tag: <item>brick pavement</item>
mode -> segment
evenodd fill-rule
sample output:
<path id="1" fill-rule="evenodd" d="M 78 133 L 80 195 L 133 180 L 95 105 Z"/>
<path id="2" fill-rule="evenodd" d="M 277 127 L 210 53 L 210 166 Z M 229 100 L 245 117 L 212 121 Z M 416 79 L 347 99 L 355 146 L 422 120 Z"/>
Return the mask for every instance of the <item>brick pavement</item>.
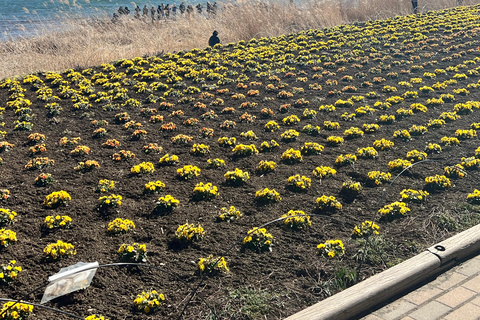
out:
<path id="1" fill-rule="evenodd" d="M 480 254 L 475 257 L 460 264 L 440 275 L 434 280 L 405 295 L 360 319 L 363 320 L 463 320 L 480 320 Z"/>

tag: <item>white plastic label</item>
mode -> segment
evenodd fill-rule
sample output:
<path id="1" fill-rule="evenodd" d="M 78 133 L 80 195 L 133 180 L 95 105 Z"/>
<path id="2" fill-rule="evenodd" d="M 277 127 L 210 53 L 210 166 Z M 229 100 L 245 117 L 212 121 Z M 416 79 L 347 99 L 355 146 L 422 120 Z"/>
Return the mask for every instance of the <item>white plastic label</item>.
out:
<path id="1" fill-rule="evenodd" d="M 40 303 L 43 304 L 49 301 L 72 292 L 88 288 L 99 266 L 98 262 L 88 263 L 80 262 L 76 264 L 62 269 L 57 273 L 48 278 L 49 283 L 45 290 L 44 294 Z"/>

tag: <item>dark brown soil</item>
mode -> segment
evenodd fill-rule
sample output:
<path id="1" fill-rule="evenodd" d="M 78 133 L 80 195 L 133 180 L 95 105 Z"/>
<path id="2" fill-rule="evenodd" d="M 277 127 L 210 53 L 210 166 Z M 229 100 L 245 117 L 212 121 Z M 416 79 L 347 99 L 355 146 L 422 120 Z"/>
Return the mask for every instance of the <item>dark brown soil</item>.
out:
<path id="1" fill-rule="evenodd" d="M 428 157 L 437 161 L 420 163 L 398 178 L 392 186 L 370 187 L 366 185 L 368 171 L 388 171 L 388 162 L 405 156 L 411 150 L 423 151 L 428 143 L 439 143 L 443 136 L 454 137 L 456 129 L 469 129 L 471 124 L 480 121 L 480 110 L 474 109 L 472 113 L 406 142 L 391 138 L 394 131 L 426 124 L 443 112 L 452 111 L 455 104 L 480 100 L 479 90 L 471 87 L 467 96 L 455 95 L 455 101 L 397 121 L 361 138 L 347 140 L 339 147 L 327 147 L 326 138 L 331 135 L 343 136 L 344 129 L 375 123 L 381 114 L 394 114 L 399 107 L 407 108 L 414 102 L 425 104 L 427 99 L 449 93 L 477 81 L 476 77 L 453 84 L 431 96 L 421 96 L 348 122 L 341 121 L 341 114 L 385 99 L 453 78 L 455 72 L 448 72 L 433 79 L 422 77 L 423 73 L 458 65 L 480 56 L 474 28 L 447 39 L 442 33 L 429 35 L 433 42 L 414 42 L 411 47 L 396 45 L 405 54 L 399 58 L 388 55 L 382 44 L 371 44 L 383 53 L 364 53 L 369 59 L 361 69 L 351 67 L 357 57 L 349 54 L 348 47 L 326 51 L 353 59 L 346 64 L 344 72 L 333 69 L 338 85 L 326 85 L 327 76 L 317 80 L 312 77 L 326 70 L 322 62 L 315 71 L 311 66 L 297 65 L 292 78 L 284 72 L 277 74 L 289 92 L 294 87 L 302 87 L 306 92 L 284 100 L 278 99 L 277 91 L 267 92 L 268 77 L 255 77 L 256 72 L 245 71 L 249 78 L 247 89 L 238 89 L 237 82 L 219 87 L 229 89 L 230 93 L 222 95 L 210 90 L 215 98 L 200 99 L 198 93 L 187 95 L 197 99 L 189 104 L 179 104 L 177 97 L 167 97 L 166 101 L 176 104 L 171 110 L 156 112 L 164 117 L 164 122 L 174 122 L 178 128 L 173 134 L 160 131 L 161 123 L 151 124 L 138 107 L 124 107 L 111 111 L 102 110 L 103 103 L 92 103 L 93 107 L 87 111 L 74 109 L 72 99 L 63 99 L 59 102 L 63 110 L 55 118 L 50 117 L 30 85 L 22 84 L 34 114 L 32 131 L 13 131 L 16 117 L 12 108 L 4 110 L 6 141 L 15 145 L 12 150 L 2 153 L 1 188 L 9 189 L 12 195 L 1 206 L 18 212 L 17 222 L 8 228 L 17 232 L 18 242 L 0 252 L 1 263 L 14 258 L 24 269 L 14 284 L 0 288 L 2 297 L 19 298 L 62 268 L 80 261 L 104 264 L 118 262 L 117 250 L 122 243 L 145 243 L 148 251 L 148 264 L 156 266 L 161 270 L 138 267 L 112 267 L 99 269 L 90 288 L 52 301 L 47 305 L 85 317 L 96 312 L 112 319 L 176 319 L 189 301 L 182 319 L 221 319 L 283 318 L 338 291 L 334 285 L 335 271 L 343 267 L 350 271 L 358 268 L 363 243 L 351 239 L 352 228 L 366 220 L 379 220 L 377 210 L 386 203 L 400 200 L 399 192 L 406 188 L 423 189 L 425 177 L 444 173 L 444 167 L 461 163 L 461 158 L 473 156 L 480 144 L 477 138 L 461 140 L 459 146 L 445 147 L 443 152 Z M 452 187 L 447 191 L 432 193 L 425 204 L 410 204 L 411 212 L 405 217 L 388 222 L 380 220 L 382 243 L 378 245 L 382 259 L 370 259 L 364 263 L 359 275 L 361 280 L 414 255 L 429 246 L 478 221 L 479 207 L 468 205 L 465 197 L 478 187 L 479 172 L 471 169 L 465 178 L 452 181 Z M 290 210 L 301 210 L 311 214 L 317 213 L 314 200 L 324 194 L 338 197 L 344 209 L 332 215 L 312 216 L 312 228 L 294 231 L 282 227 L 282 221 L 268 225 L 267 229 L 274 237 L 273 252 L 257 253 L 242 249 L 242 239 L 250 229 L 280 217 Z M 286 115 L 295 114 L 301 118 L 305 107 L 293 108 L 285 115 L 278 111 L 279 106 L 303 98 L 309 101 L 308 109 L 313 109 L 351 97 L 350 92 L 334 98 L 327 95 L 330 90 L 340 90 L 348 84 L 357 87 L 356 97 L 375 90 L 379 97 L 330 113 L 318 112 L 316 119 L 305 119 L 288 128 L 281 121 Z M 377 159 L 361 159 L 353 166 L 340 167 L 335 177 L 319 181 L 312 176 L 312 170 L 321 165 L 333 167 L 338 155 L 357 152 L 357 148 L 370 146 L 381 138 L 395 141 L 394 150 L 380 152 Z M 221 148 L 216 141 L 222 136 L 237 137 L 237 143 L 260 145 L 262 141 L 276 140 L 281 146 L 272 152 L 234 159 L 230 148 Z M 27 137 L 34 132 L 45 134 L 47 151 L 42 155 L 55 160 L 54 167 L 30 171 L 24 168 L 30 158 Z M 122 195 L 124 200 L 117 213 L 102 215 L 96 210 L 99 194 L 94 191 L 100 179 L 115 180 L 114 194 Z M 168 302 L 152 317 L 133 311 L 133 301 L 137 294 L 150 289 L 164 292 Z M 206 235 L 201 242 L 182 248 L 172 245 L 175 229 L 186 221 L 203 225 Z M 230 274 L 202 279 L 197 272 L 197 259 L 211 255 L 227 257 Z M 305 156 L 302 164 L 288 165 L 281 162 L 281 154 L 289 148 L 300 149 L 305 142 L 317 142 L 326 147 L 321 155 Z M 43 251 L 45 246 L 60 239 L 73 244 L 78 252 L 75 256 L 58 262 L 44 262 Z M 280 134 L 288 129 L 300 131 L 307 124 L 322 126 L 325 120 L 340 122 L 340 130 L 331 132 L 323 129 L 317 137 L 301 133 L 296 142 L 281 142 Z M 341 239 L 345 245 L 345 257 L 331 262 L 318 255 L 316 246 L 329 239 Z M 144 140 L 130 140 L 131 133 L 115 122 L 115 114 L 125 111 L 149 133 Z M 182 146 L 172 144 L 170 138 L 178 134 L 194 136 L 193 143 L 203 143 L 210 146 L 210 155 L 201 157 L 190 155 L 191 144 Z M 46 215 L 70 215 L 73 220 L 72 229 L 43 232 L 42 225 Z M 136 225 L 136 230 L 121 236 L 109 236 L 106 232 L 107 223 L 118 217 L 132 219 Z M 210 182 L 219 188 L 219 196 L 211 201 L 193 201 L 191 192 L 198 182 Z M 169 194 L 180 200 L 180 206 L 172 213 L 164 216 L 152 215 L 157 197 Z M 67 206 L 52 210 L 42 205 L 46 195 L 62 189 L 73 197 Z M 294 192 L 286 188 L 286 180 L 295 173 L 312 178 L 312 186 L 307 192 Z M 260 206 L 254 201 L 255 192 L 266 187 L 278 190 L 283 200 L 277 203 Z M 245 185 L 236 187 L 225 184 L 225 172 L 237 168 L 248 171 L 251 177 Z M 73 157 L 70 152 L 75 146 L 59 146 L 59 139 L 65 136 L 69 138 L 81 137 L 80 145 L 91 147 L 89 156 Z M 348 180 L 360 181 L 365 188 L 355 199 L 344 199 L 340 193 L 342 183 Z M 232 205 L 245 215 L 233 223 L 216 222 L 220 208 Z M 200 176 L 189 181 L 178 180 L 175 170 L 188 164 L 201 168 Z M 144 183 L 161 179 L 167 188 L 159 195 L 143 195 Z M 144 161 L 156 164 L 154 173 L 137 176 L 130 174 L 130 167 Z M 107 137 L 94 139 L 91 120 L 109 121 Z M 72 169 L 83 160 L 97 160 L 101 167 L 91 172 L 79 173 Z M 276 161 L 277 169 L 273 173 L 258 175 L 254 171 L 261 160 Z M 34 180 L 40 172 L 51 173 L 57 182 L 47 187 L 35 187 Z M 117 163 L 111 160 L 112 153 L 124 149 L 137 154 L 134 160 Z M 179 165 L 163 167 L 157 165 L 159 158 L 167 153 L 179 155 Z M 35 307 L 35 319 L 64 319 L 61 315 Z M 137 94 L 132 86 L 121 85 L 145 107 L 159 107 L 145 102 L 148 93 Z M 207 158 L 224 158 L 226 167 L 218 169 L 207 169 Z M 423 78 L 423 83 L 406 90 L 397 83 L 415 77 Z M 157 143 L 164 148 L 160 154 L 146 154 L 141 150 L 149 143 Z M 264 125 L 272 119 L 282 127 L 274 133 L 264 132 Z M 254 130 L 259 140 L 251 142 L 241 138 L 239 133 Z M 214 138 L 203 139 L 198 131 L 203 127 L 214 128 Z M 101 146 L 108 139 L 117 139 L 121 144 L 118 149 L 106 149 Z M 218 127 L 225 120 L 235 120 L 237 127 L 227 132 Z M 425 66 L 420 73 L 401 74 L 400 69 L 408 70 L 412 64 Z M 360 85 L 366 81 L 374 82 L 373 77 L 383 77 L 387 80 L 366 89 Z M 257 117 L 253 123 L 240 122 L 239 118 L 245 111 Z M 201 121 L 201 114 L 213 109 L 219 118 Z M 261 108 L 271 108 L 276 114 L 270 119 L 262 118 Z M 450 218 L 459 228 L 447 231 L 443 218 Z M 4 107 L 9 95 L 8 89 L 0 89 L 0 101 Z M 44 290 L 40 290 L 24 299 L 39 302 Z M 392 68 L 377 74 L 368 73 L 369 68 L 388 66 Z M 191 127 L 181 124 L 188 118 L 199 118 L 199 124 Z M 259 103 L 255 108 L 241 110 L 240 104 L 247 101 Z M 382 93 L 384 85 L 397 86 L 398 92 Z M 217 97 L 225 100 L 222 106 L 208 105 Z M 246 95 L 251 88 L 260 90 L 258 98 Z M 224 107 L 235 107 L 235 114 L 221 114 Z M 309 84 L 322 84 L 322 91 L 309 90 Z M 232 93 L 246 94 L 245 100 L 233 100 Z M 208 106 L 202 110 L 192 108 L 198 100 Z M 185 116 L 169 117 L 170 112 L 181 109 Z M 346 74 L 354 77 L 350 83 L 340 81 Z M 476 65 L 467 65 L 459 74 L 475 69 Z M 202 87 L 185 78 L 186 86 Z M 248 85 L 253 80 L 263 82 L 259 87 Z M 398 72 L 398 78 L 386 77 L 392 71 Z M 115 73 L 125 72 L 126 68 L 117 66 Z M 99 85 L 94 85 L 96 91 L 108 91 Z M 297 77 L 307 77 L 306 82 L 297 81 Z M 358 72 L 365 72 L 365 78 L 358 78 Z M 198 288 L 191 301 L 192 288 Z M 58 88 L 54 88 L 54 95 L 60 95 Z M 393 61 L 404 61 L 396 67 Z M 234 49 L 225 47 L 220 53 Z"/>

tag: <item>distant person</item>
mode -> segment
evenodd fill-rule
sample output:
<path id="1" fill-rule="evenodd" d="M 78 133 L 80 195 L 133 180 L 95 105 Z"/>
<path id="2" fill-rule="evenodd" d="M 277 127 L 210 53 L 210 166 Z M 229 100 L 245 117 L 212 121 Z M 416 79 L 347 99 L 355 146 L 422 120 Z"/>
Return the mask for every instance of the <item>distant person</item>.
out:
<path id="1" fill-rule="evenodd" d="M 210 47 L 212 47 L 217 44 L 220 43 L 220 40 L 218 36 L 218 32 L 216 31 L 214 31 L 212 35 L 209 39 L 208 43 Z"/>
<path id="2" fill-rule="evenodd" d="M 124 10 L 124 14 L 127 15 L 131 12 L 130 11 L 127 6 L 126 6 Z"/>
<path id="3" fill-rule="evenodd" d="M 118 14 L 114 12 L 113 15 L 112 20 L 111 18 L 112 23 L 116 23 L 119 19 L 119 15 Z"/>
<path id="4" fill-rule="evenodd" d="M 173 18 L 177 17 L 176 16 L 177 10 L 177 8 L 175 4 L 173 4 L 171 9 Z"/>
<path id="5" fill-rule="evenodd" d="M 155 15 L 156 11 L 155 7 L 152 6 L 151 9 L 150 8 L 152 22 L 154 22 L 155 18 Z"/>
<path id="6" fill-rule="evenodd" d="M 412 0 L 413 13 L 416 14 L 417 14 L 418 10 L 418 0 Z"/>
<path id="7" fill-rule="evenodd" d="M 169 18 L 170 10 L 170 6 L 171 5 L 167 4 L 164 9 L 165 17 L 167 19 Z"/>
<path id="8" fill-rule="evenodd" d="M 217 2 L 214 2 L 212 6 L 212 12 L 215 16 L 216 14 L 218 9 Z"/>
<path id="9" fill-rule="evenodd" d="M 148 17 L 148 10 L 147 5 L 144 5 L 143 12 L 143 17 Z"/>
<path id="10" fill-rule="evenodd" d="M 185 6 L 184 2 L 181 2 L 180 7 L 179 5 L 179 10 L 182 15 L 184 14 L 186 10 L 186 6 Z"/>
<path id="11" fill-rule="evenodd" d="M 197 4 L 196 8 L 198 13 L 201 14 L 202 14 L 203 9 L 203 5 L 200 3 L 198 4 Z"/>
<path id="12" fill-rule="evenodd" d="M 186 9 L 186 14 L 187 12 L 188 17 L 191 17 L 192 13 L 193 15 L 194 9 L 193 5 L 189 4 Z"/>
<path id="13" fill-rule="evenodd" d="M 135 12 L 134 17 L 138 19 L 140 18 L 140 14 L 141 10 L 139 6 L 137 5 L 135 9 Z"/>
<path id="14" fill-rule="evenodd" d="M 118 10 L 118 14 L 120 15 L 124 15 L 125 13 L 124 9 L 121 5 Z"/>

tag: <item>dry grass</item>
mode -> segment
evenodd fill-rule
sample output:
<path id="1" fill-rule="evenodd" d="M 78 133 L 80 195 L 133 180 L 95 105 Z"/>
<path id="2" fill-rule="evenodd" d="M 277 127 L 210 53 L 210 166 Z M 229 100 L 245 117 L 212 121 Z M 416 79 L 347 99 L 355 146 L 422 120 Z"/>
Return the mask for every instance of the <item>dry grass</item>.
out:
<path id="1" fill-rule="evenodd" d="M 287 2 L 276 1 L 262 6 L 260 2 L 247 0 L 249 2 L 238 2 L 235 6 L 231 5 L 225 7 L 213 18 L 197 15 L 192 18 L 179 17 L 176 21 L 158 22 L 152 24 L 151 20 L 145 21 L 126 18 L 117 23 L 111 23 L 107 15 L 102 19 L 91 20 L 74 18 L 65 19 L 62 32 L 51 31 L 53 27 L 46 25 L 38 27 L 37 36 L 0 43 L 0 79 L 40 71 L 59 71 L 69 68 L 96 65 L 122 58 L 128 58 L 153 54 L 163 51 L 176 51 L 194 48 L 202 48 L 207 45 L 207 41 L 213 30 L 218 30 L 223 44 L 254 38 L 277 36 L 307 29 L 328 27 L 352 22 L 379 19 L 412 13 L 411 0 L 353 0 L 357 5 L 347 5 L 352 0 L 320 0 L 304 3 L 300 6 L 291 5 Z M 420 12 L 454 6 L 457 0 L 419 0 Z M 465 0 L 464 5 L 478 4 L 480 0 Z"/>

